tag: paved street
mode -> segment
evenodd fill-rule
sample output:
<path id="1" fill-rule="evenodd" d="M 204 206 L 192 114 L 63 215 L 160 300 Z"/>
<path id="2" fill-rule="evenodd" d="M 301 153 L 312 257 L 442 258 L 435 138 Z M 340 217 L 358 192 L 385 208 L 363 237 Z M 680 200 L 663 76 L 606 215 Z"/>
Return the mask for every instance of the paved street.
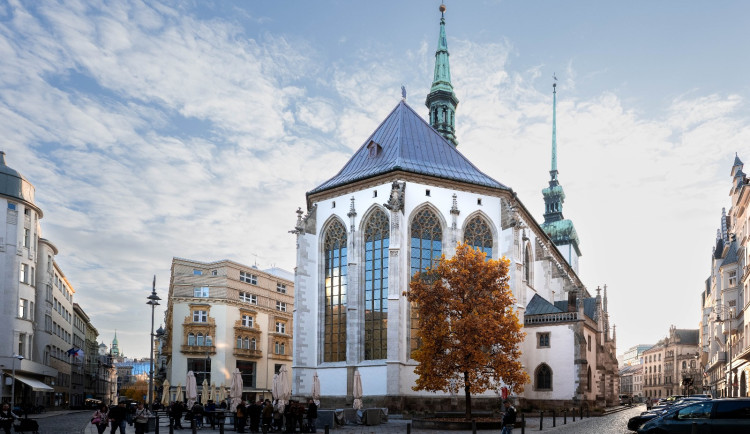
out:
<path id="1" fill-rule="evenodd" d="M 63 411 L 61 412 L 51 412 L 28 416 L 32 419 L 35 419 L 39 425 L 39 434 L 80 434 L 90 419 L 91 411 Z"/>
<path id="2" fill-rule="evenodd" d="M 601 417 L 586 418 L 582 420 L 578 419 L 574 423 L 570 417 L 566 426 L 562 424 L 562 418 L 558 418 L 557 427 L 553 428 L 551 418 L 544 418 L 544 429 L 539 431 L 539 418 L 531 418 L 527 419 L 526 433 L 547 432 L 558 434 L 624 434 L 631 433 L 626 427 L 627 419 L 645 410 L 644 406 L 640 405 L 629 409 Z M 408 420 L 392 418 L 388 423 L 376 426 L 352 425 L 347 425 L 331 431 L 335 434 L 406 434 Z M 472 431 L 454 431 L 411 429 L 411 434 L 468 434 Z M 90 414 L 87 413 L 75 419 L 85 427 L 84 434 L 96 434 L 95 428 L 89 424 L 86 426 Z M 76 424 L 71 421 L 69 424 L 71 431 L 42 431 L 43 434 L 54 433 L 80 433 L 75 428 Z M 208 428 L 198 429 L 197 432 L 203 434 L 216 434 L 220 431 Z M 160 434 L 169 434 L 168 428 L 165 426 L 166 422 L 162 421 L 160 428 Z M 497 430 L 483 430 L 478 433 L 497 434 Z M 187 434 L 192 431 L 188 428 L 174 432 L 182 434 Z M 134 434 L 134 429 L 128 425 L 127 434 Z M 514 429 L 514 434 L 521 434 L 521 428 Z M 230 427 L 225 433 L 235 433 Z M 323 434 L 323 430 L 318 430 L 318 434 Z M 80 424 L 77 429 L 80 430 Z"/>

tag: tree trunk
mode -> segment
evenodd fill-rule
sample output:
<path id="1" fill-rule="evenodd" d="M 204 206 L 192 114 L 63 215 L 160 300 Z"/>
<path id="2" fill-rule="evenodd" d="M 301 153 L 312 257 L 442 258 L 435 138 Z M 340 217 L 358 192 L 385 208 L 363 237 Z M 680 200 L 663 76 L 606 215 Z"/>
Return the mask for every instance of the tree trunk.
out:
<path id="1" fill-rule="evenodd" d="M 464 383 L 466 406 L 466 419 L 471 421 L 471 399 L 470 390 L 469 377 L 468 372 L 464 371 Z"/>

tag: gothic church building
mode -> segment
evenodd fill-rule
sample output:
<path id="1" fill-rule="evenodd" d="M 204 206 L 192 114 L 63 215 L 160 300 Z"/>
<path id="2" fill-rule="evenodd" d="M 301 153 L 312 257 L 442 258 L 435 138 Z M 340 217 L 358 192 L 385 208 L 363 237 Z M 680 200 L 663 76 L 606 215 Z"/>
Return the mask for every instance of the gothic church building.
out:
<path id="1" fill-rule="evenodd" d="M 297 238 L 296 294 L 294 315 L 293 396 L 310 397 L 314 374 L 320 381 L 323 407 L 352 406 L 355 370 L 360 372 L 365 406 L 389 407 L 392 411 L 453 409 L 464 402 L 449 393 L 414 392 L 416 362 L 410 356 L 416 342 L 417 318 L 412 318 L 410 304 L 404 294 L 412 276 L 437 262 L 442 253 L 451 258 L 459 241 L 466 242 L 495 259 L 505 256 L 511 261 L 511 287 L 526 336 L 522 346 L 522 362 L 532 380 L 521 393 L 510 391 L 523 404 L 569 405 L 574 402 L 601 406 L 615 401 L 618 387 L 614 329 L 610 332 L 605 291 L 592 297 L 578 276 L 579 241 L 572 222 L 563 218 L 562 205 L 565 196 L 557 178 L 555 125 L 553 129 L 552 169 L 549 187 L 544 189 L 545 223 L 539 224 L 512 189 L 477 169 L 459 150 L 455 130 L 455 114 L 458 101 L 451 82 L 444 16 L 440 22 L 433 83 L 426 100 L 429 123 L 402 99 L 336 175 L 307 193 L 307 213 L 299 210 L 295 230 Z M 489 392 L 472 398 L 474 409 L 498 406 L 497 393 Z"/>

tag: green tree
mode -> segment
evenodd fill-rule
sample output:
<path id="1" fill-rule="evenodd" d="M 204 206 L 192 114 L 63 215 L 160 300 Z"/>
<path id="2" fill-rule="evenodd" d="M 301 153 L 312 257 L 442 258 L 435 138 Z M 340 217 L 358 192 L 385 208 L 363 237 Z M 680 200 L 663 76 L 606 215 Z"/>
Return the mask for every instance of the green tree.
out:
<path id="1" fill-rule="evenodd" d="M 466 403 L 466 418 L 471 419 L 471 394 L 496 389 L 505 383 L 515 394 L 523 391 L 523 385 L 529 381 L 529 375 L 523 370 L 519 360 L 521 352 L 517 345 L 525 338 L 517 314 L 513 308 L 514 299 L 508 284 L 509 261 L 505 258 L 497 260 L 486 260 L 486 254 L 460 242 L 455 255 L 447 260 L 443 254 L 437 267 L 415 275 L 405 296 L 414 304 L 419 322 L 420 347 L 412 353 L 412 357 L 420 363 L 414 370 L 418 376 L 414 390 L 440 391 L 450 391 L 452 382 L 463 385 Z"/>

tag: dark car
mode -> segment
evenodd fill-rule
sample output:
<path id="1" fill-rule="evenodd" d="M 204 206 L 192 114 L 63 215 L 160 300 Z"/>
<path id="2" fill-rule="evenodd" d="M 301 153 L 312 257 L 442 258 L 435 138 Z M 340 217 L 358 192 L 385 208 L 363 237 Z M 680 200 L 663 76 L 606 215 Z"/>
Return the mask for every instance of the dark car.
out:
<path id="1" fill-rule="evenodd" d="M 688 434 L 692 433 L 705 434 L 719 433 L 724 434 L 744 434 L 750 432 L 750 398 L 724 398 L 726 399 L 709 400 L 688 405 L 666 413 L 647 422 L 638 429 L 639 434 L 657 434 L 683 433 Z"/>
<path id="2" fill-rule="evenodd" d="M 706 400 L 709 398 L 695 397 L 688 397 L 673 401 L 670 405 L 654 406 L 651 410 L 643 412 L 640 415 L 630 418 L 627 424 L 627 428 L 630 430 L 635 431 L 643 424 L 650 420 L 663 415 L 668 412 L 673 413 L 677 409 L 696 402 Z"/>

